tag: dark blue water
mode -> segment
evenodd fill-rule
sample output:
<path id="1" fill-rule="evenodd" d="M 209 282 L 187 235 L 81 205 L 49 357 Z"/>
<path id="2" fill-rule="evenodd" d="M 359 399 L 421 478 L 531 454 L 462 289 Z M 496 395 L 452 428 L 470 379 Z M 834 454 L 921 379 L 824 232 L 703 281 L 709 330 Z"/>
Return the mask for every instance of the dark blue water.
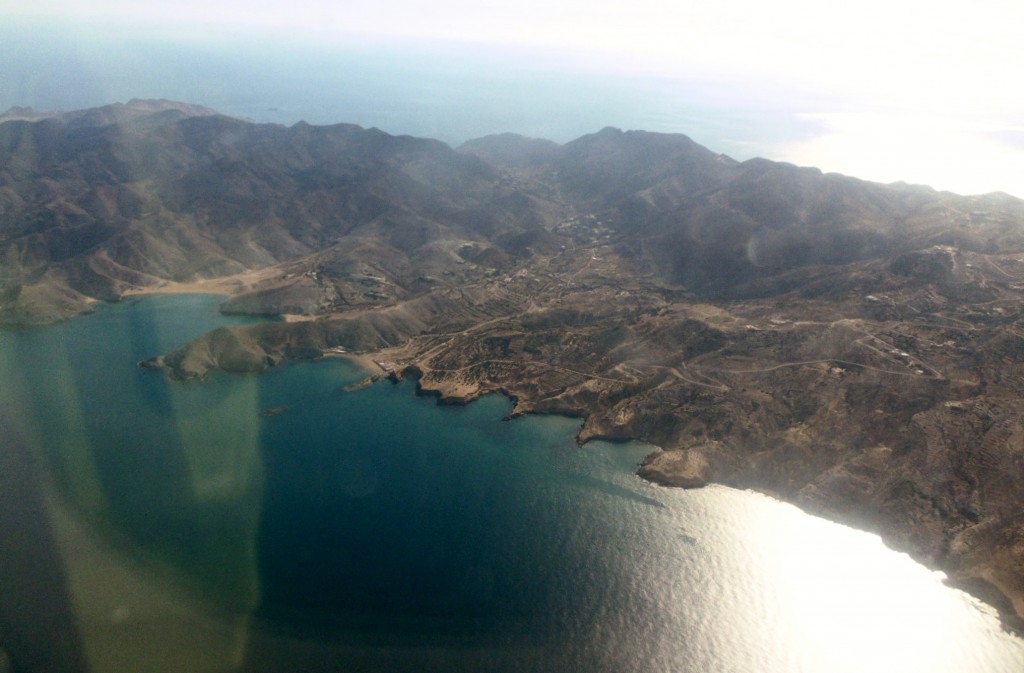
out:
<path id="1" fill-rule="evenodd" d="M 151 297 L 42 330 L 0 332 L 0 399 L 10 426 L 4 436 L 28 444 L 44 468 L 37 487 L 44 493 L 83 650 L 94 671 L 450 671 L 928 671 L 1015 672 L 1024 669 L 1024 645 L 1001 631 L 991 610 L 941 584 L 936 575 L 883 547 L 876 537 L 819 520 L 763 496 L 721 488 L 687 492 L 652 487 L 631 472 L 648 448 L 637 444 L 575 446 L 575 420 L 540 416 L 506 423 L 509 401 L 493 395 L 465 407 L 445 407 L 415 395 L 414 385 L 382 383 L 352 393 L 343 389 L 366 374 L 344 360 L 289 365 L 260 376 L 213 375 L 199 384 L 174 383 L 135 364 L 230 320 L 217 314 L 215 297 Z"/>

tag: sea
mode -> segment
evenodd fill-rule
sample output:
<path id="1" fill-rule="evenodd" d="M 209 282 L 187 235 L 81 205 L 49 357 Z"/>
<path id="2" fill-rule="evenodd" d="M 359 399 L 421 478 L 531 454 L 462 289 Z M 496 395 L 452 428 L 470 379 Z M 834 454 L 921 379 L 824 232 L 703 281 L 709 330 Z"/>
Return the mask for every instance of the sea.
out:
<path id="1" fill-rule="evenodd" d="M 193 35 L 177 39 L 157 29 L 157 34 L 114 28 L 103 23 L 75 25 L 10 17 L 0 28 L 0 114 L 12 106 L 29 106 L 38 111 L 83 109 L 139 98 L 164 98 L 209 106 L 221 113 L 261 123 L 292 125 L 300 121 L 321 125 L 352 123 L 392 133 L 436 138 L 455 147 L 468 140 L 495 133 L 513 132 L 563 143 L 606 127 L 686 134 L 713 150 L 743 160 L 758 156 L 779 157 L 782 149 L 820 136 L 828 128 L 808 111 L 837 109 L 838 101 L 793 90 L 779 82 L 727 81 L 711 76 L 682 77 L 657 71 L 643 74 L 575 54 L 468 43 L 343 39 L 326 44 L 300 37 L 253 33 Z"/>
<path id="2" fill-rule="evenodd" d="M 492 394 L 465 406 L 446 406 L 416 394 L 415 382 L 357 384 L 369 374 L 344 358 L 286 364 L 261 375 L 212 374 L 200 382 L 176 382 L 138 362 L 170 351 L 215 327 L 247 321 L 218 313 L 219 296 L 182 295 L 139 297 L 48 328 L 0 330 L 0 535 L 0 664 L 11 670 L 81 670 L 107 672 L 468 671 L 799 673 L 1018 673 L 1024 669 L 1024 640 L 1002 629 L 994 609 L 943 583 L 943 576 L 888 548 L 874 535 L 822 520 L 762 494 L 716 486 L 691 491 L 657 487 L 634 476 L 637 463 L 655 447 L 638 443 L 574 442 L 580 419 L 541 415 L 509 420 L 510 400 Z"/>

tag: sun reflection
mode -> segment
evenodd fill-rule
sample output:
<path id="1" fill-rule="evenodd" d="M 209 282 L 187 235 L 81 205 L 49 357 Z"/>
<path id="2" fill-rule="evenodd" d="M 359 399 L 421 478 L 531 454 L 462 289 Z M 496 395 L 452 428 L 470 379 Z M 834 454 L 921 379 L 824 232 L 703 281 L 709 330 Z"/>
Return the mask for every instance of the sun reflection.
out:
<path id="1" fill-rule="evenodd" d="M 799 653 L 805 671 L 893 673 L 1020 670 L 1024 660 L 1006 663 L 1006 651 L 985 652 L 979 634 L 1002 641 L 1012 636 L 1000 632 L 995 611 L 971 597 L 944 584 L 945 575 L 918 564 L 907 555 L 887 549 L 879 537 L 811 516 L 790 505 L 763 507 L 756 498 L 742 504 L 752 537 L 749 548 L 763 557 L 756 559 L 756 571 L 776 602 L 777 634 L 781 645 Z"/>
<path id="2" fill-rule="evenodd" d="M 780 148 L 779 158 L 801 165 L 815 166 L 827 171 L 836 171 L 864 179 L 885 182 L 906 181 L 964 194 L 977 194 L 1000 190 L 1017 196 L 1024 195 L 1024 152 L 999 138 L 1014 127 L 999 120 L 974 116 L 937 114 L 934 110 L 907 110 L 877 112 L 809 114 L 803 118 L 825 124 L 827 132 L 808 141 L 789 147 Z"/>

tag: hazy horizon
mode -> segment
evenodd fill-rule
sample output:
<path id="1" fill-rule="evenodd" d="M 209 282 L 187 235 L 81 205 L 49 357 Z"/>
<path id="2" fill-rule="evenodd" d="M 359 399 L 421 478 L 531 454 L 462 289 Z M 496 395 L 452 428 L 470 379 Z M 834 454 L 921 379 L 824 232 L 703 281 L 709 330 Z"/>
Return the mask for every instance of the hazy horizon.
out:
<path id="1" fill-rule="evenodd" d="M 23 104 L 41 110 L 78 109 L 138 98 L 166 98 L 204 105 L 224 113 L 263 122 L 353 123 L 394 133 L 433 137 L 453 145 L 488 134 L 510 132 L 564 142 L 607 126 L 684 134 L 715 151 L 743 160 L 760 156 L 881 182 L 910 182 L 966 194 L 1002 191 L 1024 197 L 1024 98 L 998 80 L 1007 65 L 999 11 L 1016 12 L 995 0 L 961 17 L 899 2 L 888 10 L 886 21 L 867 32 L 883 11 L 869 3 L 855 13 L 831 14 L 790 3 L 773 14 L 733 1 L 728 10 L 672 10 L 662 17 L 612 6 L 537 14 L 499 2 L 497 15 L 448 3 L 428 13 L 392 2 L 393 20 L 386 20 L 384 9 L 361 7 L 339 19 L 341 9 L 311 0 L 300 0 L 285 12 L 265 2 L 242 8 L 225 0 L 198 5 L 137 7 L 110 0 L 91 7 L 88 15 L 59 0 L 51 0 L 26 8 L 0 10 L 0 110 Z M 987 42 L 979 37 L 985 25 L 993 29 Z"/>

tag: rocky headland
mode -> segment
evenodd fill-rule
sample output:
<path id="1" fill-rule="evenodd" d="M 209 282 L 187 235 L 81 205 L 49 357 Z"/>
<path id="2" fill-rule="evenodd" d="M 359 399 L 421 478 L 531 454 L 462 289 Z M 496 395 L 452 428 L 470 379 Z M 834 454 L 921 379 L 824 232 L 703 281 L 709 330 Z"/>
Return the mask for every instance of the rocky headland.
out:
<path id="1" fill-rule="evenodd" d="M 179 379 L 202 377 L 213 369 L 257 373 L 289 359 L 313 359 L 345 351 L 373 361 L 383 376 L 416 378 L 421 392 L 460 404 L 494 391 L 514 399 L 514 413 L 564 414 L 582 419 L 578 439 L 643 440 L 662 447 L 639 467 L 641 476 L 666 485 L 694 487 L 713 482 L 771 493 L 821 515 L 871 531 L 998 607 L 1010 622 L 1024 617 L 1024 294 L 1024 202 L 1002 194 L 966 197 L 908 185 L 880 185 L 765 160 L 735 162 L 681 136 L 607 130 L 561 145 L 506 135 L 474 141 L 461 148 L 344 125 L 330 127 L 257 125 L 186 107 L 148 101 L 97 113 L 0 122 L 0 322 L 42 324 L 139 291 L 213 288 L 230 295 L 223 311 L 289 318 L 250 326 L 222 328 L 148 363 Z"/>

